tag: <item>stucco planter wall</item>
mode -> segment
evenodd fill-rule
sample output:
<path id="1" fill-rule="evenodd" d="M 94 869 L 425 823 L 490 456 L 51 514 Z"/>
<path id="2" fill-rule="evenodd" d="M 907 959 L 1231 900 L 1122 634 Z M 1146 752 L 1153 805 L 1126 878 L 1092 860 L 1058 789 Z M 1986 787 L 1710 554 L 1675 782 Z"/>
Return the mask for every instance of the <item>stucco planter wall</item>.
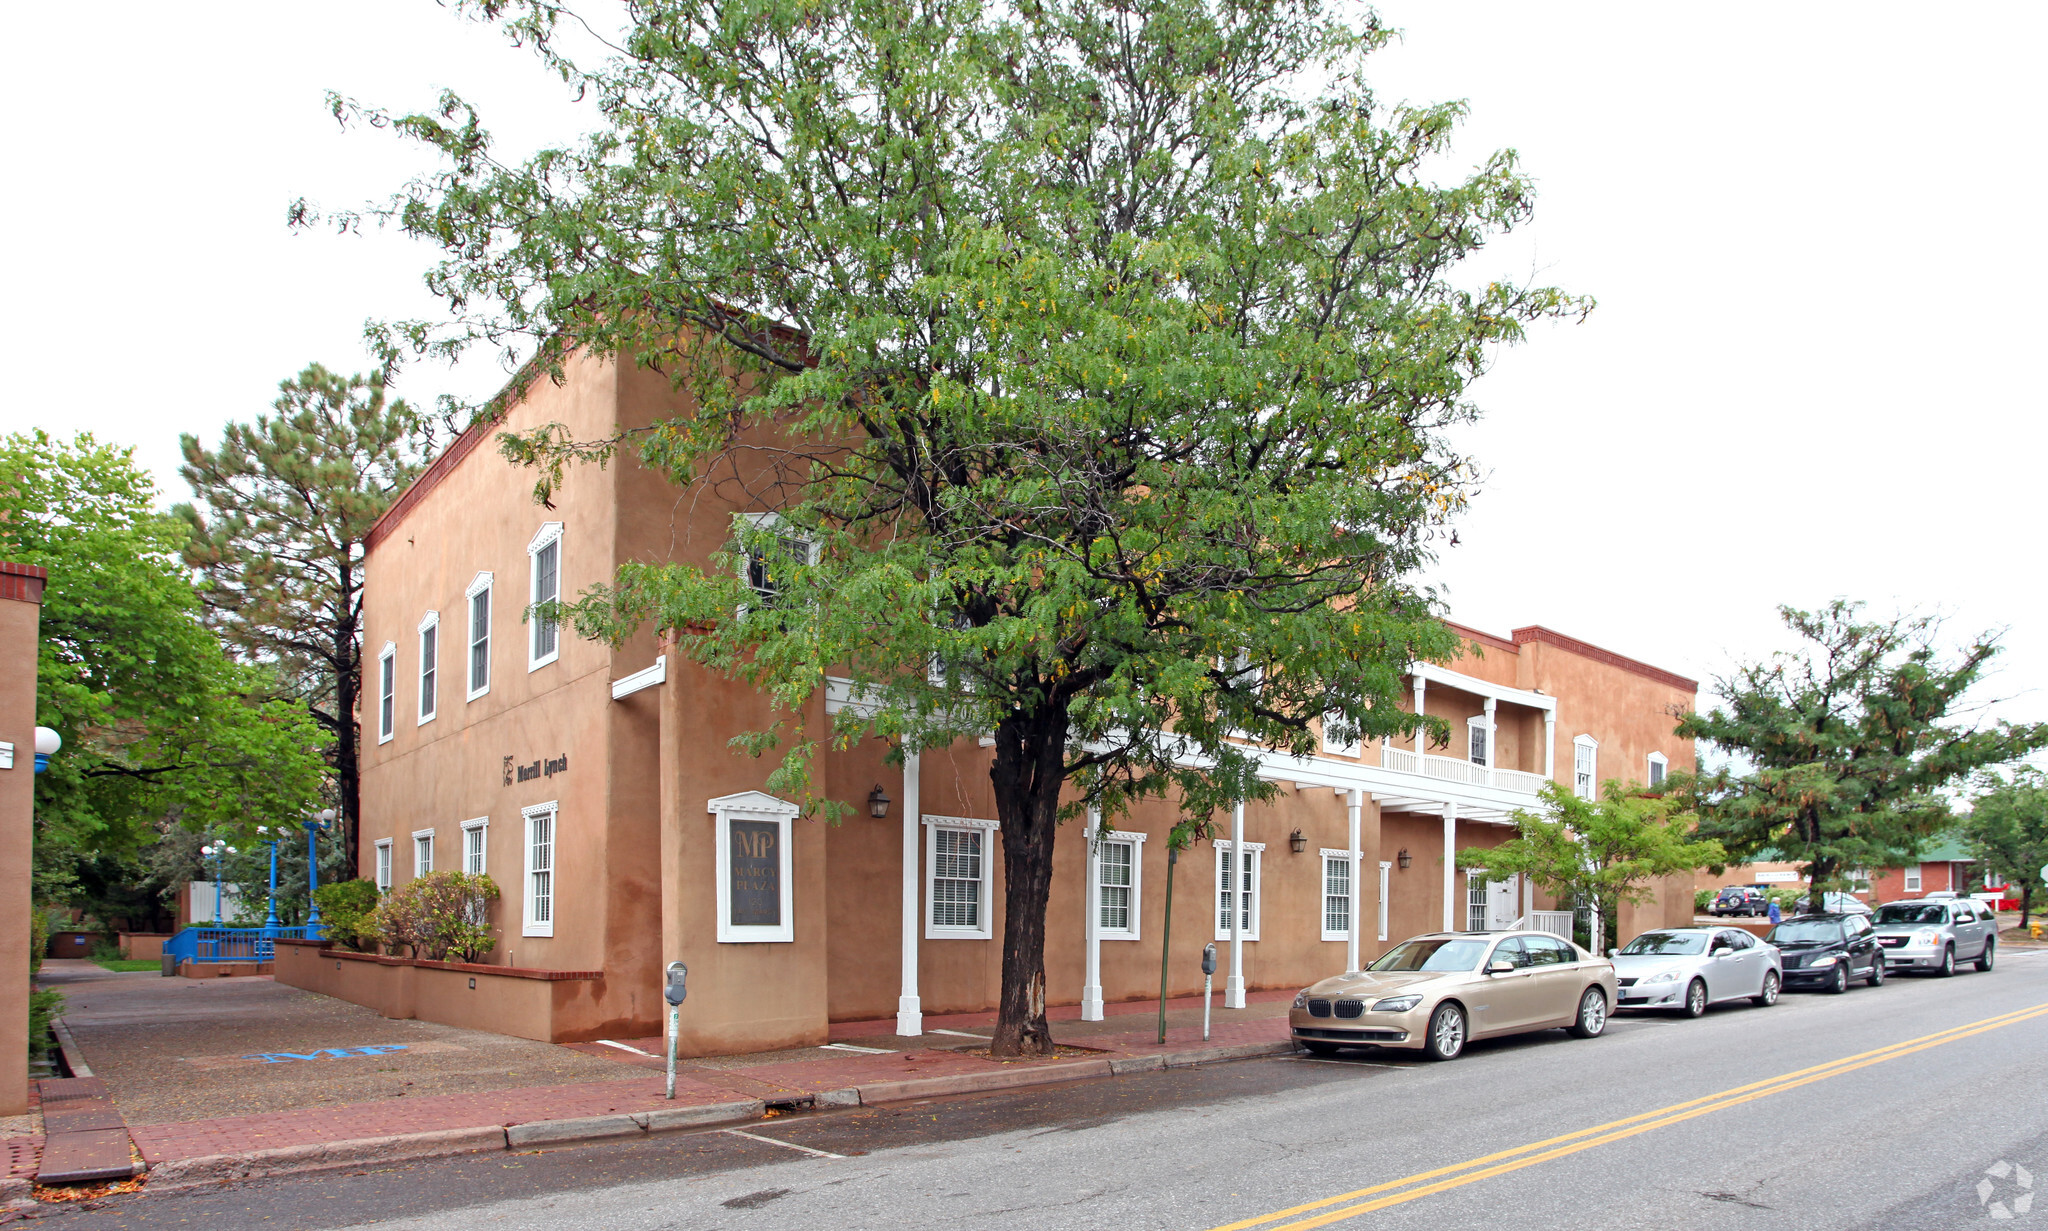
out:
<path id="1" fill-rule="evenodd" d="M 319 942 L 284 940 L 277 941 L 275 977 L 279 982 L 369 1007 L 388 1018 L 423 1020 L 549 1042 L 579 1041 L 598 1036 L 607 1023 L 583 1019 L 600 996 L 604 980 L 601 972 L 548 970 L 420 960 L 328 949 Z"/>

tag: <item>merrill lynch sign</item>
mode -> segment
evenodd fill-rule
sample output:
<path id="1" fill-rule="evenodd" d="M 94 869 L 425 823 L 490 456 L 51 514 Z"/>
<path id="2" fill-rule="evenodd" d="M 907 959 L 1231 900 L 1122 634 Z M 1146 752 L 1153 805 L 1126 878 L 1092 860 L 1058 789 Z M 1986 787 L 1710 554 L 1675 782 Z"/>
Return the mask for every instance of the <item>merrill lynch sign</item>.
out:
<path id="1" fill-rule="evenodd" d="M 511 786 L 515 782 L 524 783 L 566 772 L 568 765 L 568 756 L 564 753 L 557 757 L 540 759 L 524 764 L 515 764 L 514 757 L 508 754 L 503 757 L 503 786 Z"/>

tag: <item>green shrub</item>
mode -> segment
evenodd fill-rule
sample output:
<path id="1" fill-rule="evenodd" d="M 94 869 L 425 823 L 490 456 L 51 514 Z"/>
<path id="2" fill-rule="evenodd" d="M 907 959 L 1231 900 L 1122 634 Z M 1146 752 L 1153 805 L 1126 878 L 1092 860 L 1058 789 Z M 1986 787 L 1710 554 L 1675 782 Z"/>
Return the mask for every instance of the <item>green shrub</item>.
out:
<path id="1" fill-rule="evenodd" d="M 314 894 L 329 943 L 361 951 L 376 947 L 374 937 L 366 933 L 372 913 L 377 909 L 382 895 L 371 880 L 360 879 L 321 885 Z"/>
<path id="2" fill-rule="evenodd" d="M 30 995 L 28 1021 L 29 1030 L 28 1041 L 29 1050 L 31 1058 L 41 1058 L 47 1054 L 52 1043 L 49 1025 L 51 1020 L 57 1013 L 64 999 L 63 994 L 52 991 L 32 991 Z"/>
<path id="3" fill-rule="evenodd" d="M 52 921 L 46 908 L 33 907 L 31 911 L 30 928 L 30 946 L 29 969 L 32 976 L 37 973 L 47 952 L 52 931 Z"/>
<path id="4" fill-rule="evenodd" d="M 90 956 L 95 962 L 116 961 L 122 960 L 118 939 L 111 939 L 101 935 L 95 942 Z"/>
<path id="5" fill-rule="evenodd" d="M 1708 912 L 1717 893 L 1716 889 L 1709 888 L 1696 890 L 1694 899 L 1695 907 L 1695 914 L 1703 914 Z"/>
<path id="6" fill-rule="evenodd" d="M 379 902 L 370 922 L 377 942 L 392 948 L 407 947 L 416 958 L 439 961 L 476 961 L 489 952 L 494 942 L 487 918 L 489 904 L 499 899 L 500 890 L 488 876 L 454 872 L 435 872 L 416 878 L 390 892 Z"/>

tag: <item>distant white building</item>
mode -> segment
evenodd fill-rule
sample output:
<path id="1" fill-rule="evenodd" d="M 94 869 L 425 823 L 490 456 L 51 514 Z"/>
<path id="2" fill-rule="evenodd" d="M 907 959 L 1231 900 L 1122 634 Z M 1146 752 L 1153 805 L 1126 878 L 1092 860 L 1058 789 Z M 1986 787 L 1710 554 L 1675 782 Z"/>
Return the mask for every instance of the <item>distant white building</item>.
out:
<path id="1" fill-rule="evenodd" d="M 223 883 L 220 887 L 218 916 L 216 916 L 216 900 L 215 883 L 210 881 L 191 881 L 186 883 L 178 908 L 179 919 L 186 924 L 195 925 L 231 922 L 237 917 L 241 893 L 236 885 Z"/>

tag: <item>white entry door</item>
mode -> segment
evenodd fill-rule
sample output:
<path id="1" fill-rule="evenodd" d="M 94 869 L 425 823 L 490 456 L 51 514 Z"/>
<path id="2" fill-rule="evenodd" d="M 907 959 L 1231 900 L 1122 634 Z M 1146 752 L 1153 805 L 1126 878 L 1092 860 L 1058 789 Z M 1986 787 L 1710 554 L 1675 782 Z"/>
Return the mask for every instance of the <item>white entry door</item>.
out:
<path id="1" fill-rule="evenodd" d="M 1488 925 L 1490 929 L 1499 930 L 1509 928 L 1520 916 L 1520 899 L 1518 878 L 1511 877 L 1506 880 L 1489 882 L 1487 887 L 1488 913 Z"/>

